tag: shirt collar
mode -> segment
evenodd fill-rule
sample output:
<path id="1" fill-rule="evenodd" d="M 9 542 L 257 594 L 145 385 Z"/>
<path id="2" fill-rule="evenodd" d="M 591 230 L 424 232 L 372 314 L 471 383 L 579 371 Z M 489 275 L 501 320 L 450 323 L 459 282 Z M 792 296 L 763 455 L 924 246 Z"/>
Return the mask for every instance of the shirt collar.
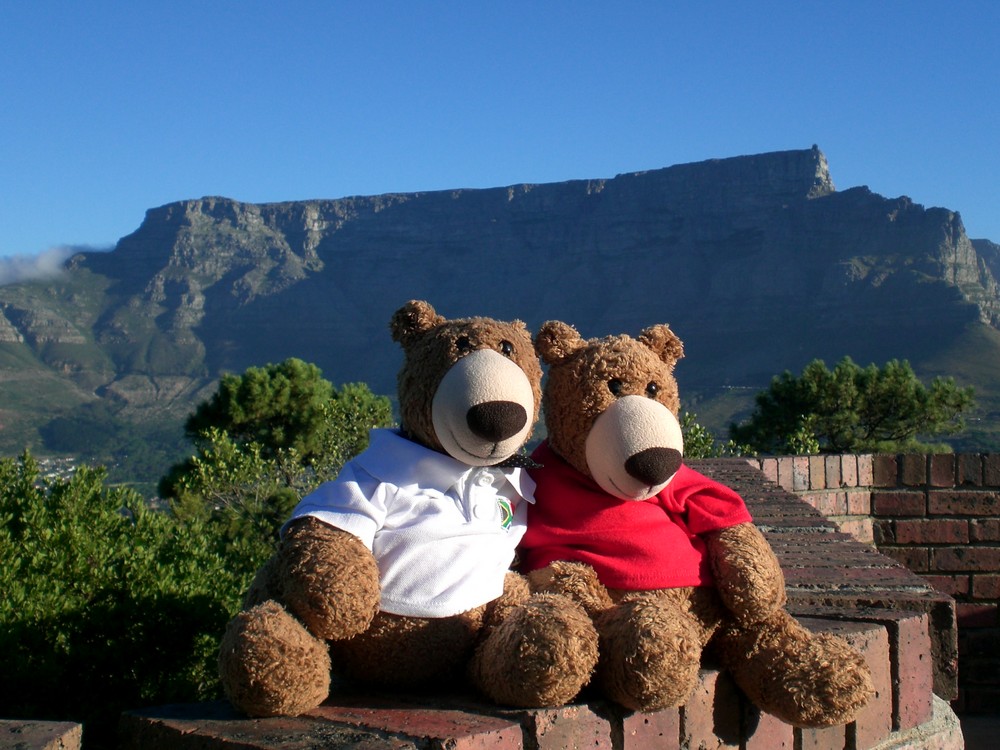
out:
<path id="1" fill-rule="evenodd" d="M 463 475 L 474 470 L 485 469 L 502 474 L 522 498 L 534 503 L 534 482 L 522 468 L 477 467 L 466 464 L 445 453 L 433 450 L 406 438 L 397 430 L 379 428 L 371 431 L 368 449 L 354 459 L 364 470 L 379 480 L 398 486 L 419 484 L 440 489 L 447 489 L 455 485 Z"/>

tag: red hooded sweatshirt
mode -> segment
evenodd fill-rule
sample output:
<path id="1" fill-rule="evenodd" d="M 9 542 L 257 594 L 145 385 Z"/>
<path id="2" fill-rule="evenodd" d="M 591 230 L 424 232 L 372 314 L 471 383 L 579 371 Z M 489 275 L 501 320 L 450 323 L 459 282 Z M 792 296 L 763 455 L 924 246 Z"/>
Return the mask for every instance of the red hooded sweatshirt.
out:
<path id="1" fill-rule="evenodd" d="M 558 560 L 585 562 L 593 567 L 604 585 L 616 589 L 643 590 L 712 585 L 712 578 L 702 534 L 752 520 L 740 495 L 683 464 L 669 485 L 657 495 L 642 501 L 624 501 L 607 493 L 592 479 L 577 471 L 551 450 L 546 441 L 537 448 L 531 457 L 543 466 L 528 472 L 537 484 L 534 504 L 528 507 L 527 530 L 519 548 L 522 572 L 529 572 Z"/>

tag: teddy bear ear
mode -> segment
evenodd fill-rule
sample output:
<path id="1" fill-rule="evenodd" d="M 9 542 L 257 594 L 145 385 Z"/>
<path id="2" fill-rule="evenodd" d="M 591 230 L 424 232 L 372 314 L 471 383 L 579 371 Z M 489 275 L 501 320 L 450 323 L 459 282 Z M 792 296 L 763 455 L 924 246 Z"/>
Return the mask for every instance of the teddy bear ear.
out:
<path id="1" fill-rule="evenodd" d="M 676 362 L 684 356 L 683 345 L 681 341 L 666 324 L 658 324 L 645 328 L 639 336 L 639 341 L 650 349 L 663 361 L 672 367 Z"/>
<path id="2" fill-rule="evenodd" d="M 394 313 L 390 325 L 393 340 L 401 343 L 405 346 L 417 336 L 444 322 L 444 318 L 436 313 L 429 302 L 418 300 L 411 300 Z"/>
<path id="3" fill-rule="evenodd" d="M 584 346 L 585 342 L 575 328 L 565 323 L 558 321 L 548 321 L 542 325 L 535 339 L 535 349 L 545 364 L 551 365 L 560 363 Z"/>

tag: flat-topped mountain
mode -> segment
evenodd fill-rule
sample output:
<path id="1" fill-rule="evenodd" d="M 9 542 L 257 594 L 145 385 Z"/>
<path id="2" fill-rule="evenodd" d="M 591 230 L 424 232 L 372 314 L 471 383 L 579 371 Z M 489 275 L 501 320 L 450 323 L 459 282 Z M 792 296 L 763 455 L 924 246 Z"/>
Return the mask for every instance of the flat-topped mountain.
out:
<path id="1" fill-rule="evenodd" d="M 59 280 L 0 286 L 0 447 L 11 453 L 25 444 L 41 445 L 38 433 L 54 416 L 98 409 L 144 425 L 183 417 L 211 391 L 217 375 L 295 356 L 318 364 L 334 383 L 365 381 L 377 392 L 392 394 L 400 358 L 386 327 L 393 311 L 410 298 L 428 298 L 444 316 L 485 315 L 523 319 L 533 328 L 551 317 L 571 322 L 586 336 L 638 331 L 652 322 L 669 322 L 687 346 L 677 372 L 686 405 L 712 426 L 721 427 L 776 375 L 822 356 L 830 365 L 846 354 L 863 364 L 907 357 L 920 375 L 949 374 L 976 387 L 984 411 L 998 410 L 993 375 L 1000 364 L 1000 245 L 968 239 L 957 212 L 877 195 L 864 187 L 836 191 L 825 156 L 816 148 L 706 161 L 602 179 L 254 205 L 211 196 L 150 209 L 140 227 L 108 253 L 87 252 L 72 256 Z"/>

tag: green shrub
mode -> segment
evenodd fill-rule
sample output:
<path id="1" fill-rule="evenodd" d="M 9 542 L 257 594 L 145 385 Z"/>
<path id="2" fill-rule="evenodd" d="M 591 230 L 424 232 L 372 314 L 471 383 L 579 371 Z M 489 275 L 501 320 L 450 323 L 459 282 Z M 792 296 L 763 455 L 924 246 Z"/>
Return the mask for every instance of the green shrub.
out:
<path id="1" fill-rule="evenodd" d="M 120 711 L 149 704 L 207 699 L 219 695 L 215 653 L 227 620 L 235 613 L 252 575 L 269 552 L 268 545 L 229 537 L 225 518 L 185 517 L 153 510 L 132 490 L 106 487 L 104 469 L 79 468 L 70 480 L 41 480 L 36 462 L 27 453 L 18 459 L 0 459 L 0 694 L 5 716 L 84 721 L 87 747 L 111 746 Z"/>
<path id="2" fill-rule="evenodd" d="M 747 455 L 752 455 L 752 451 L 746 446 L 740 445 L 731 439 L 724 442 L 717 440 L 711 432 L 697 421 L 697 415 L 690 412 L 683 412 L 680 417 L 680 425 L 683 437 L 685 457 L 691 459 L 725 457 Z"/>

